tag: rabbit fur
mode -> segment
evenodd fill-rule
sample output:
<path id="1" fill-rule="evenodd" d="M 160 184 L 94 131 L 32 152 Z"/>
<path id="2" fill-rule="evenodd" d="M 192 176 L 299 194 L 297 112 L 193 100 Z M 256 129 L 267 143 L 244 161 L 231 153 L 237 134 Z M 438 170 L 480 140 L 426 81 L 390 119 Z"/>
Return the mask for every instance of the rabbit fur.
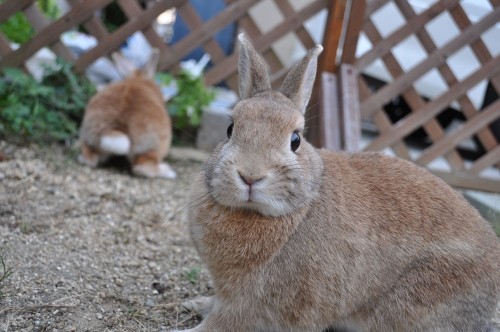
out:
<path id="1" fill-rule="evenodd" d="M 150 177 L 160 177 L 172 179 L 176 177 L 176 172 L 166 163 L 162 162 L 168 153 L 171 145 L 172 135 L 172 127 L 171 120 L 166 110 L 161 91 L 153 80 L 159 58 L 159 50 L 154 49 L 148 61 L 142 70 L 138 70 L 131 62 L 118 53 L 113 53 L 113 59 L 118 69 L 127 76 L 124 80 L 110 85 L 95 95 L 89 102 L 86 108 L 80 131 L 81 154 L 78 158 L 81 162 L 94 167 L 105 161 L 112 155 L 122 155 L 127 156 L 132 164 L 132 170 L 135 175 Z"/>
<path id="2" fill-rule="evenodd" d="M 301 142 L 295 153 L 290 148 L 294 131 L 302 135 L 304 128 L 304 112 L 310 96 L 321 46 L 316 46 L 289 72 L 280 91 L 272 91 L 265 65 L 248 40 L 240 34 L 241 44 L 239 66 L 241 100 L 232 110 L 233 126 L 230 138 L 218 146 L 206 163 L 200 178 L 201 185 L 193 190 L 193 205 L 188 214 L 190 235 L 213 280 L 214 296 L 191 301 L 192 306 L 205 312 L 206 317 L 193 331 L 321 331 L 329 327 L 360 331 L 486 331 L 499 299 L 499 241 L 489 224 L 456 191 L 426 170 L 407 161 L 374 153 L 340 153 L 315 149 L 300 136 Z"/>

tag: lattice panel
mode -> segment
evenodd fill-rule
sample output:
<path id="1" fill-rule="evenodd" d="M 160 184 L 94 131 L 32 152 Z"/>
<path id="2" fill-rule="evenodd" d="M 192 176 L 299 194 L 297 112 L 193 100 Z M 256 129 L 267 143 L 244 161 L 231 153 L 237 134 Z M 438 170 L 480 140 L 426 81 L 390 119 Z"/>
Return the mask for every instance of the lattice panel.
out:
<path id="1" fill-rule="evenodd" d="M 443 177 L 457 185 L 474 182 L 484 190 L 500 191 L 500 182 L 482 181 L 483 170 L 500 179 L 498 168 L 500 164 L 500 132 L 492 132 L 491 125 L 500 118 L 500 54 L 492 54 L 483 39 L 486 33 L 499 34 L 492 39 L 500 40 L 500 33 L 493 28 L 500 20 L 500 0 L 490 0 L 491 9 L 473 24 L 462 4 L 457 0 L 434 1 L 432 5 L 417 12 L 407 0 L 382 1 L 374 0 L 368 3 L 361 34 L 372 46 L 364 52 L 356 56 L 355 65 L 360 73 L 371 73 L 376 67 L 387 77 L 383 80 L 375 80 L 365 75 L 359 75 L 360 112 L 363 119 L 368 120 L 376 126 L 378 135 L 366 146 L 365 150 L 381 150 L 389 148 L 398 156 L 428 167 L 438 159 L 445 159 L 448 169 Z M 389 8 L 398 11 L 404 20 L 391 31 L 385 31 L 375 18 Z M 470 96 L 474 87 L 489 81 L 492 99 L 488 105 L 479 105 Z M 424 96 L 420 85 L 426 74 L 445 87 L 433 96 Z M 446 40 L 440 40 L 430 33 L 432 25 L 439 20 L 449 20 L 452 24 Z M 425 148 L 417 152 L 407 138 L 421 128 L 425 133 Z M 476 65 L 458 70 L 450 64 L 465 54 L 474 57 Z M 454 126 L 441 121 L 445 112 L 456 110 L 462 119 L 454 119 Z M 404 43 L 411 43 L 425 55 L 401 53 Z M 403 103 L 407 109 L 397 119 L 391 118 L 388 108 L 397 106 L 396 112 L 401 110 Z M 472 158 L 464 150 L 464 141 L 472 146 Z M 399 99 L 402 103 L 390 103 Z M 453 26 L 457 30 L 453 35 Z"/>
<path id="2" fill-rule="evenodd" d="M 273 50 L 273 44 L 289 33 L 293 33 L 306 50 L 315 44 L 304 25 L 307 20 L 328 6 L 328 0 L 317 0 L 303 1 L 304 6 L 296 11 L 289 1 L 274 1 L 274 6 L 284 18 L 282 22 L 264 34 L 249 14 L 253 7 L 272 0 L 225 0 L 227 5 L 225 9 L 210 20 L 203 22 L 200 16 L 187 0 L 150 0 L 145 8 L 139 5 L 139 0 L 116 0 L 128 21 L 111 33 L 107 30 L 96 12 L 112 2 L 112 0 L 67 0 L 71 8 L 65 15 L 53 22 L 48 21 L 40 12 L 33 0 L 8 0 L 0 6 L 0 24 L 17 12 L 23 11 L 37 32 L 34 38 L 16 50 L 12 49 L 4 36 L 0 34 L 0 67 L 13 66 L 21 66 L 43 47 L 48 47 L 67 60 L 74 61 L 76 70 L 82 72 L 101 56 L 106 56 L 118 49 L 123 42 L 136 31 L 141 31 L 151 46 L 161 49 L 160 70 L 175 70 L 182 59 L 193 50 L 201 46 L 211 57 L 213 66 L 206 72 L 206 80 L 209 85 L 224 82 L 236 89 L 237 53 L 226 55 L 214 38 L 215 34 L 228 25 L 236 22 L 241 30 L 246 32 L 253 41 L 256 48 L 263 53 L 273 74 L 272 79 L 275 84 L 279 83 L 286 71 L 286 67 Z M 169 47 L 152 28 L 152 22 L 163 12 L 173 7 L 189 28 L 190 33 Z M 76 59 L 60 41 L 61 33 L 82 26 L 99 41 L 98 45 Z"/>
<path id="3" fill-rule="evenodd" d="M 21 11 L 25 13 L 28 20 L 37 32 L 35 36 L 16 50 L 12 49 L 4 36 L 0 33 L 0 67 L 15 66 L 21 66 L 43 47 L 49 47 L 58 55 L 68 60 L 73 60 L 77 71 L 83 71 L 101 56 L 105 56 L 118 49 L 123 42 L 136 31 L 142 31 L 148 41 L 152 46 L 160 48 L 164 55 L 169 52 L 163 40 L 155 33 L 152 27 L 152 22 L 163 12 L 173 7 L 187 5 L 187 0 L 162 0 L 153 2 L 147 9 L 143 9 L 136 0 L 118 0 L 117 2 L 123 12 L 127 16 L 128 21 L 111 33 L 107 31 L 100 19 L 96 16 L 97 11 L 110 4 L 113 0 L 66 0 L 71 7 L 69 11 L 54 22 L 49 22 L 41 13 L 33 0 L 8 0 L 0 6 L 0 24 L 16 13 Z M 77 59 L 72 56 L 70 51 L 60 42 L 60 37 L 63 32 L 77 28 L 78 26 L 82 26 L 99 41 L 98 45 L 88 51 Z"/>
<path id="4" fill-rule="evenodd" d="M 270 69 L 273 86 L 279 85 L 287 71 L 287 67 L 272 48 L 274 44 L 289 33 L 293 33 L 304 49 L 308 49 L 313 47 L 315 43 L 305 27 L 305 22 L 322 10 L 328 7 L 328 0 L 303 1 L 307 5 L 298 10 L 294 9 L 290 2 L 277 0 L 273 1 L 267 0 L 265 1 L 260 1 L 255 5 L 272 2 L 277 12 L 271 14 L 272 17 L 282 16 L 284 19 L 270 30 L 263 32 L 256 23 L 249 13 L 252 8 L 244 12 L 242 16 L 238 18 L 237 22 L 240 30 L 248 34 L 258 52 L 262 54 Z M 236 88 L 234 83 L 236 78 L 237 64 L 237 54 L 235 53 L 226 58 L 224 61 L 207 71 L 206 76 L 207 83 L 216 83 L 226 79 L 232 80 L 232 87 Z M 234 0 L 226 0 L 227 3 L 231 5 L 238 2 Z"/>

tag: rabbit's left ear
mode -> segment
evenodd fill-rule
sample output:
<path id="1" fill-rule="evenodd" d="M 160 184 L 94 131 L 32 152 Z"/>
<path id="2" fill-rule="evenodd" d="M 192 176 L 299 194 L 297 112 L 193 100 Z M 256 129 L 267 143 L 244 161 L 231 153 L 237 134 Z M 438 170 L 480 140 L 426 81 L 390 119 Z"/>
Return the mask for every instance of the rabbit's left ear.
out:
<path id="1" fill-rule="evenodd" d="M 239 94 L 241 99 L 249 98 L 260 92 L 271 90 L 271 85 L 269 75 L 265 64 L 263 60 L 255 50 L 253 46 L 243 33 L 238 36 L 240 43 L 240 50 L 238 67 L 239 81 Z"/>
<path id="2" fill-rule="evenodd" d="M 124 77 L 129 77 L 133 76 L 133 75 L 137 69 L 133 62 L 126 58 L 120 53 L 119 52 L 116 52 L 112 53 L 112 58 L 116 68 L 120 74 Z"/>
<path id="3" fill-rule="evenodd" d="M 311 49 L 303 59 L 295 65 L 292 68 L 286 77 L 279 91 L 287 97 L 292 100 L 302 113 L 305 113 L 306 107 L 310 98 L 316 74 L 317 66 L 317 58 L 324 48 L 320 45 L 317 45 Z"/>
<path id="4" fill-rule="evenodd" d="M 145 76 L 151 79 L 153 79 L 156 73 L 159 61 L 160 55 L 160 50 L 157 48 L 153 48 L 152 50 L 149 58 L 143 69 L 143 72 Z"/>

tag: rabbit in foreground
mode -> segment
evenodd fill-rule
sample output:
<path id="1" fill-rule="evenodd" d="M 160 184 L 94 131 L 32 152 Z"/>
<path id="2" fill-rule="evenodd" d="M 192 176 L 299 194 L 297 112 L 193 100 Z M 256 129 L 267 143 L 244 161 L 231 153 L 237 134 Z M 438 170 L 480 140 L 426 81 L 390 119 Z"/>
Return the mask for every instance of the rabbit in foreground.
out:
<path id="1" fill-rule="evenodd" d="M 241 100 L 232 111 L 233 124 L 228 129 L 228 139 L 217 147 L 205 166 L 201 179 L 203 183 L 193 194 L 194 206 L 189 215 L 191 237 L 213 280 L 215 296 L 192 301 L 193 306 L 206 313 L 206 318 L 191 331 L 321 331 L 328 327 L 358 331 L 487 331 L 499 297 L 500 277 L 499 268 L 500 244 L 491 227 L 456 191 L 424 169 L 409 162 L 375 153 L 346 154 L 314 149 L 303 137 L 305 109 L 310 96 L 321 46 L 316 46 L 289 73 L 279 91 L 272 91 L 264 63 L 246 38 L 240 34 L 241 45 L 239 67 Z"/>
<path id="2" fill-rule="evenodd" d="M 80 130 L 81 152 L 79 159 L 82 163 L 95 167 L 112 155 L 125 155 L 131 160 L 133 173 L 140 176 L 151 177 L 160 177 L 172 179 L 176 177 L 175 171 L 167 164 L 161 161 L 166 157 L 170 148 L 172 137 L 172 124 L 164 104 L 162 93 L 153 80 L 159 58 L 159 50 L 154 49 L 150 58 L 142 70 L 137 70 L 133 64 L 118 53 L 113 53 L 113 58 L 118 68 L 129 77 L 120 82 L 112 84 L 94 96 L 88 103 Z"/>

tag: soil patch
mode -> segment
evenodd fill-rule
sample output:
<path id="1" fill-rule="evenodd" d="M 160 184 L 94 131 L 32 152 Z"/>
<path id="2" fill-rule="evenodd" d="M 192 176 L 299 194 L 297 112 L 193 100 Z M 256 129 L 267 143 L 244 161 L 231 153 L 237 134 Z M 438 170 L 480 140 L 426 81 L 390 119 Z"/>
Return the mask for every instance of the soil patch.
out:
<path id="1" fill-rule="evenodd" d="M 178 173 L 177 181 L 144 179 L 131 176 L 126 165 L 94 169 L 78 164 L 75 157 L 59 147 L 20 147 L 0 142 L 0 254 L 7 267 L 12 267 L 13 274 L 1 283 L 0 312 L 0 331 L 164 331 L 195 326 L 200 319 L 180 306 L 183 300 L 202 294 L 210 294 L 211 290 L 207 274 L 190 242 L 185 223 L 185 211 L 189 203 L 188 194 L 194 175 L 201 170 L 201 163 L 185 155 L 169 161 Z"/>

